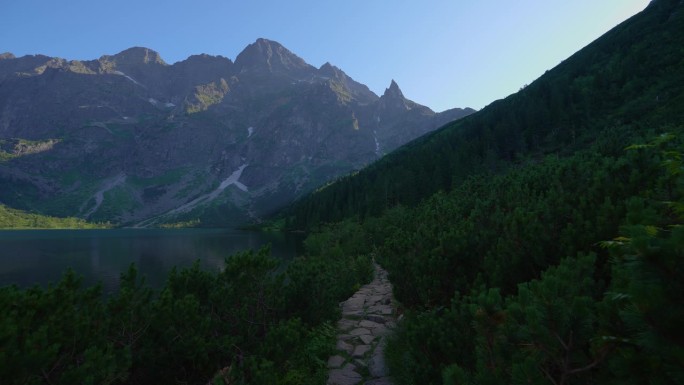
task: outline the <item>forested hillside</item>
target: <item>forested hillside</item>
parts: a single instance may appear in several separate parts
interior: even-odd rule
[[[464,182],[469,175],[501,172],[512,166],[534,163],[546,154],[570,155],[595,141],[598,134],[609,128],[617,128],[616,135],[626,139],[635,133],[684,121],[684,99],[680,87],[684,80],[682,42],[683,18],[678,1],[659,0],[653,2],[644,12],[626,21],[554,68],[518,93],[493,103],[479,112],[452,123],[401,148],[350,177],[343,178],[300,201],[291,210],[291,227],[300,228],[356,216],[376,215],[397,204],[412,206],[440,190],[448,191]]]
[[[388,272],[405,315],[387,353],[396,384],[684,384],[684,335],[680,326],[684,316],[684,225],[684,4],[680,1],[655,0],[644,10],[577,53],[518,93],[404,147],[357,174],[342,179],[299,202],[287,213],[286,224],[293,228],[319,229],[320,234],[355,240],[355,249],[372,250]],[[343,221],[333,226],[325,223]]]

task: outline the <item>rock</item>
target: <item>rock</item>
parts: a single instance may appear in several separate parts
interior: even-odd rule
[[[327,365],[328,368],[339,368],[344,364],[345,360],[344,358],[338,355],[336,355],[329,358]]]
[[[389,374],[386,365],[384,357],[384,349],[378,347],[373,353],[368,365],[369,371],[372,377],[384,377]]]
[[[365,317],[367,320],[382,324],[384,324],[386,321],[385,317],[384,317],[380,315],[370,314]]]
[[[371,346],[369,345],[359,345],[357,346],[356,346],[352,354],[353,357],[363,357],[367,352],[371,350]]]
[[[362,376],[358,373],[354,371],[355,367],[353,365],[349,364],[341,369],[334,369],[330,371],[328,380],[326,385],[354,385],[358,384],[362,380]]]
[[[351,311],[363,309],[363,306],[365,302],[365,297],[358,297],[356,298],[352,297],[343,303],[342,307],[343,311]]]
[[[354,360],[354,364],[355,364],[357,368],[367,368],[368,364],[363,360],[358,358]]]
[[[361,318],[365,315],[363,310],[355,310],[351,309],[353,310],[343,310],[342,315],[346,317]]]
[[[376,328],[372,330],[372,334],[375,336],[383,336],[389,333],[389,329],[383,325],[381,325],[381,327]]]
[[[341,340],[338,340],[336,345],[336,349],[345,352],[350,355],[354,348],[353,346]]]
[[[381,378],[376,378],[365,382],[364,385],[393,385],[393,384],[389,377],[383,377]]]
[[[390,306],[386,306],[382,308],[380,314],[385,315],[391,315],[393,312],[392,308]]]
[[[362,383],[372,385],[392,385],[384,356],[386,341],[385,335],[389,334],[396,323],[393,314],[391,286],[378,277],[387,276],[376,264],[376,279],[370,284],[363,287],[353,296],[340,304],[344,312],[351,313],[360,318],[351,320],[348,316],[338,321],[337,327],[340,332],[338,336],[337,348],[351,356],[353,361],[344,364],[345,359],[339,355],[330,357],[328,364],[330,371],[327,385],[342,385]],[[366,377],[362,376],[357,368],[361,368]]]
[[[370,329],[382,326],[381,324],[371,321],[367,320],[363,320],[359,322],[358,326],[362,328],[368,328]]]
[[[368,308],[368,312],[371,313],[383,315],[390,315],[393,313],[392,309],[390,305],[374,305]]]
[[[371,334],[371,332],[369,329],[363,328],[358,328],[351,331],[350,334],[356,336]]]
[[[338,321],[337,326],[339,330],[347,331],[357,326],[357,321],[348,319],[342,319]]]
[[[360,338],[363,343],[369,345],[375,338],[371,335],[361,335]]]

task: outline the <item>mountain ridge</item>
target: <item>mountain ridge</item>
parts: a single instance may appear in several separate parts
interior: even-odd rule
[[[138,46],[94,60],[68,60],[39,55],[0,60],[0,139],[58,143],[46,151],[30,155],[8,156],[0,165],[0,181],[13,187],[0,192],[0,201],[11,206],[52,215],[74,216],[126,224],[147,223],[150,218],[168,221],[202,217],[205,223],[240,222],[255,220],[321,184],[366,165],[403,143],[473,111],[467,108],[438,113],[396,94],[392,99],[399,108],[384,105],[383,99],[330,63],[314,68],[277,42],[259,38],[232,60],[223,56],[195,55],[168,65],[155,50]],[[204,196],[212,198],[179,215],[175,209]],[[240,180],[216,190],[240,168]]]

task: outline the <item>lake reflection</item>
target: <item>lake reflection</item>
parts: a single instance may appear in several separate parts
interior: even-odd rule
[[[272,244],[272,255],[283,260],[289,260],[296,255],[301,238],[280,234],[269,234],[222,229],[115,229],[111,230],[34,230],[0,231],[0,286],[15,284],[24,288],[35,284],[45,285],[58,281],[65,270],[70,267],[84,277],[85,284],[90,285],[102,280],[105,292],[111,292],[118,289],[120,273],[126,271],[130,263],[135,263],[140,273],[146,276],[146,282],[156,289],[163,286],[168,273],[174,266],[183,267],[191,266],[198,258],[203,269],[218,271],[224,266],[224,258],[241,250],[256,249],[268,243]]]

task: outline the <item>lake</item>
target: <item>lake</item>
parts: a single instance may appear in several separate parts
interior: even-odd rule
[[[154,288],[163,287],[168,272],[175,266],[188,268],[198,259],[203,269],[218,271],[223,267],[225,257],[242,250],[257,249],[266,244],[271,244],[272,255],[284,261],[292,259],[300,250],[302,236],[276,233],[264,233],[225,229],[114,229],[106,230],[0,230],[0,287],[15,284],[23,288],[37,284],[44,286],[58,281],[68,267],[83,277],[86,286],[102,281],[105,294],[118,290],[120,273],[126,271],[131,263],[135,263],[139,272],[146,277],[146,282]]]

